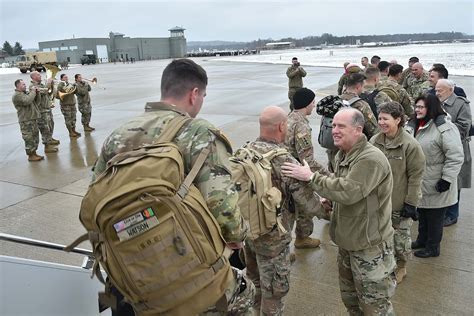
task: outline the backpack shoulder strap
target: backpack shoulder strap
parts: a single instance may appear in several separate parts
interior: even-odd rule
[[[207,147],[201,151],[192,168],[181,185],[177,192],[177,195],[182,199],[186,196],[192,183],[199,172],[210,152],[210,149]]]
[[[283,148],[276,148],[278,149],[274,149],[262,155],[262,158],[266,159],[270,160],[269,161],[278,156],[284,155],[288,153],[287,149]]]
[[[182,127],[188,122],[192,120],[192,118],[183,114],[181,114],[174,118],[166,124],[156,143],[158,143],[171,142]]]
[[[349,106],[351,106],[355,103],[360,100],[362,100],[360,97],[356,96],[354,97],[349,100],[348,99]]]

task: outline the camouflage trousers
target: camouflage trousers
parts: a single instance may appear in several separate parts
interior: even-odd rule
[[[226,312],[221,311],[215,306],[210,307],[208,310],[200,314],[202,316],[223,316],[225,315],[236,316],[240,315],[249,316],[253,315],[252,307],[254,302],[256,291],[255,285],[247,277],[243,271],[235,268],[232,268],[234,279],[226,289],[225,294],[228,303],[228,308]]]
[[[394,230],[394,251],[397,264],[398,268],[405,268],[409,258],[410,258],[412,249],[411,248],[411,227],[414,221],[410,218],[401,217],[399,213],[393,212],[392,215],[392,223]]]
[[[52,136],[54,133],[54,121],[52,111],[51,109],[47,112],[48,116],[48,122],[51,133]]]
[[[37,121],[38,128],[41,134],[43,144],[47,144],[51,142],[52,137],[52,133],[50,128],[51,124],[49,123],[50,117],[49,113],[47,112],[40,112],[40,117]]]
[[[290,110],[294,110],[293,99],[293,97],[296,92],[299,88],[289,88],[288,95],[288,97],[290,101]]]
[[[61,105],[61,111],[65,119],[65,124],[68,129],[75,129],[76,125],[76,115],[77,109],[76,111],[76,106],[75,104],[73,105]]]
[[[256,251],[255,241],[247,240],[244,250],[248,277],[254,282],[256,289],[255,304],[255,308],[260,310],[260,315],[283,315],[284,305],[283,299],[289,291],[290,261],[290,251],[289,242],[285,239],[286,246],[284,246],[281,252],[275,256],[267,256]]]
[[[37,150],[39,142],[39,132],[37,122],[37,120],[29,120],[27,121],[19,122],[21,132],[25,145],[25,150],[27,155],[33,154]]]
[[[79,104],[78,109],[81,114],[81,121],[82,125],[89,125],[91,118],[91,114],[92,108],[90,103],[85,103],[87,104]]]
[[[396,266],[391,240],[370,248],[358,251],[349,251],[339,248],[338,260],[339,276],[339,282],[342,300],[350,315],[395,315],[390,299],[394,295],[396,286],[396,280],[394,272]]]
[[[312,214],[307,214],[298,210],[297,209],[298,215],[297,213],[296,224],[296,228],[295,230],[296,238],[303,238],[308,237],[313,233],[314,227],[313,219],[314,215]]]

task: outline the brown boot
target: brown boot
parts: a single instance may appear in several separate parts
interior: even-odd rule
[[[49,145],[59,145],[60,143],[60,141],[56,139],[52,138],[50,142],[49,141]]]
[[[72,138],[76,138],[81,136],[81,134],[76,131],[75,132],[75,128],[68,128],[69,134],[70,137]]]
[[[319,247],[320,243],[321,243],[319,239],[317,239],[309,237],[299,238],[297,237],[294,244],[295,248],[300,249],[315,248]]]
[[[36,161],[40,161],[44,159],[44,157],[36,154],[36,152],[32,152],[34,153],[28,155],[28,161],[32,162]]]
[[[90,132],[95,130],[96,129],[92,127],[87,124],[88,125],[84,125],[84,131],[86,132]]]
[[[291,252],[290,255],[290,263],[293,264],[296,260],[296,254],[293,252]]]
[[[45,147],[44,152],[47,153],[56,153],[58,150],[59,149],[50,143],[48,144],[46,144]]]
[[[403,280],[407,274],[406,268],[404,267],[398,267],[395,272],[397,284],[400,284]]]

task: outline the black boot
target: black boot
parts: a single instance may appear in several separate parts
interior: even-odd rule
[[[417,240],[411,243],[411,248],[414,249],[420,249],[425,248],[425,243],[422,242],[417,239]]]
[[[427,247],[414,252],[414,254],[415,256],[420,258],[437,257],[440,255],[440,247],[438,246],[429,246]]]

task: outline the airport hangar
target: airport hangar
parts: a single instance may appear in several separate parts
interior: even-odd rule
[[[172,58],[181,58],[186,56],[186,39],[184,35],[185,28],[180,27],[176,27],[169,29],[171,37],[161,38],[133,38],[127,37],[123,34],[114,32],[109,32],[109,38],[75,38],[69,39],[39,42],[39,51],[56,51],[58,63],[66,61],[73,64],[77,64],[81,63],[81,57],[86,54],[92,54],[96,55],[99,62],[108,62],[133,59],[138,60],[146,60]]]

